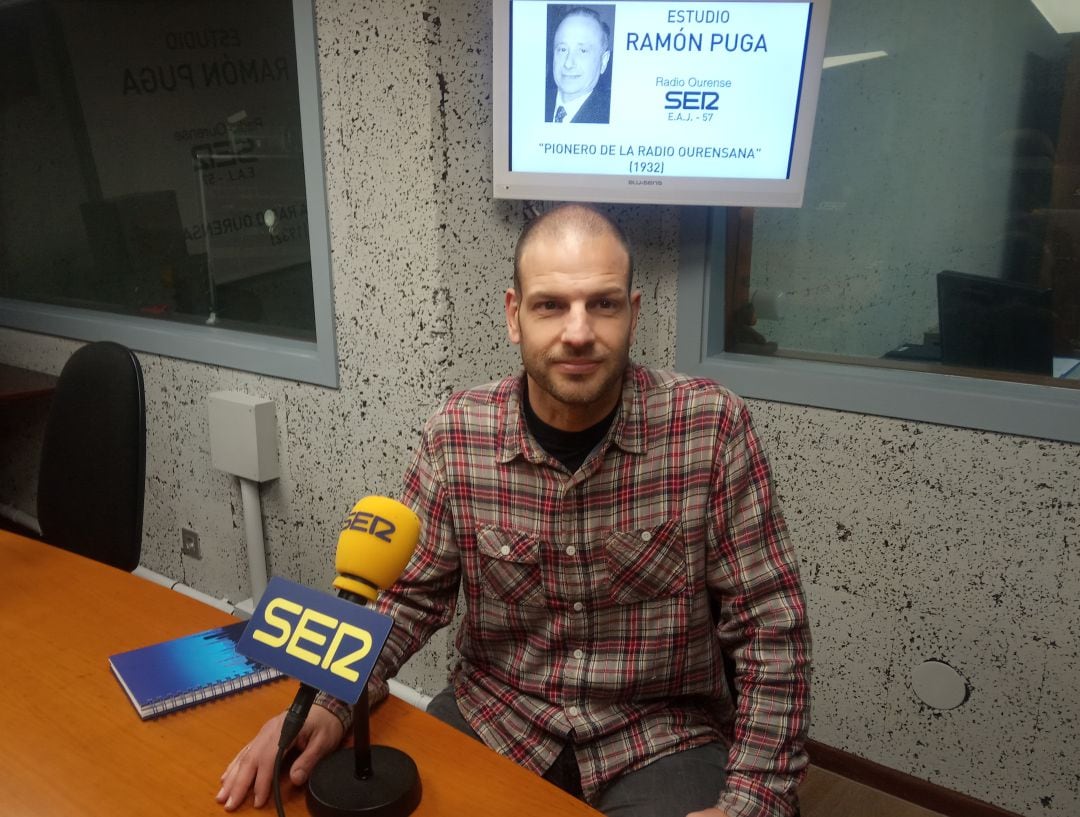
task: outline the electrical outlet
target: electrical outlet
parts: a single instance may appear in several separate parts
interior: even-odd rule
[[[182,554],[197,559],[201,559],[201,554],[199,542],[199,537],[197,533],[187,528],[182,528],[181,532],[182,536]]]

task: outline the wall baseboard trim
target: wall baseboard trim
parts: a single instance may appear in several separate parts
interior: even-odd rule
[[[922,807],[950,817],[1021,817],[1015,813],[874,762],[842,750],[831,747],[813,740],[807,740],[807,750],[811,763],[815,766]]]

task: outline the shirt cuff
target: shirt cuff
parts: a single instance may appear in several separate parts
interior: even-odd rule
[[[745,775],[731,774],[728,778],[724,789],[716,806],[728,817],[794,817],[797,812],[797,800],[790,802],[782,798],[766,786]]]
[[[341,721],[344,730],[344,734],[348,734],[351,728],[352,722],[352,706],[321,691],[316,697],[314,703],[326,709],[336,716]]]
[[[353,706],[320,691],[315,698],[314,703],[326,709],[336,716],[342,723],[345,734],[348,734],[352,726]],[[368,683],[369,708],[373,708],[377,704],[383,701],[388,695],[388,686],[386,682],[372,676]]]

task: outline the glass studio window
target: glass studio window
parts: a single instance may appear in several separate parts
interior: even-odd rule
[[[680,305],[699,337],[680,330],[680,356],[699,368],[717,362],[752,396],[1080,441],[1080,5],[1026,0],[952,0],[948,3],[834,0],[804,205],[801,209],[732,208],[713,211],[704,230],[706,271],[700,281],[682,277]],[[974,400],[965,407],[944,404],[965,391]],[[1054,420],[1039,419],[1036,404],[1053,405]],[[985,398],[1005,397],[998,420]],[[703,301],[708,305],[700,316],[684,298]]]
[[[296,16],[290,0],[32,0],[0,6],[0,321],[17,327],[78,337],[107,336],[137,348],[330,384],[334,381],[328,254],[317,93],[301,94],[303,87],[317,88],[311,11]],[[272,363],[275,351],[283,351],[286,363]]]

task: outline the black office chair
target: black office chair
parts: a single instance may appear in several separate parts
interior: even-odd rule
[[[61,371],[46,422],[41,455],[37,502],[38,521],[44,541],[129,571],[138,566],[141,552],[145,463],[145,404],[141,367],[136,357],[128,348],[112,342],[93,342],[74,352]]]

